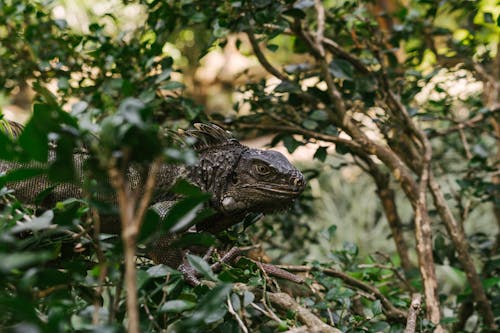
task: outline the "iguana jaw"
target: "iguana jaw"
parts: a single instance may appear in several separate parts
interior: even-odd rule
[[[282,186],[272,185],[272,186],[261,184],[246,184],[241,186],[243,188],[251,188],[257,191],[261,192],[274,193],[281,194],[292,197],[297,197],[303,190],[303,186],[302,188],[298,187],[291,188],[290,186]]]

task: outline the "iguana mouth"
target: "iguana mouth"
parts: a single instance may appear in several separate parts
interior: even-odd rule
[[[260,184],[246,184],[241,187],[249,188],[253,188],[260,191],[270,193],[276,193],[285,195],[290,196],[295,196],[299,195],[302,191],[302,190],[298,188],[296,189],[291,188],[288,186],[268,186]]]

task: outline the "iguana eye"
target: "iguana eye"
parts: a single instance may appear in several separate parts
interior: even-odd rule
[[[257,172],[262,175],[266,175],[270,173],[271,171],[270,167],[266,165],[263,164],[259,164],[255,166]]]

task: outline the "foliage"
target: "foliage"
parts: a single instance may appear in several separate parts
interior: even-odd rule
[[[147,166],[160,157],[171,163],[192,163],[195,158],[191,147],[178,145],[171,131],[195,121],[222,120],[241,133],[256,134],[256,130],[276,134],[273,144],[283,143],[290,153],[309,143],[319,143],[314,157],[324,165],[332,165],[331,150],[344,159],[332,169],[360,168],[372,177],[398,253],[360,256],[357,245],[350,243],[326,251],[328,260],[287,268],[306,278],[302,285],[270,274],[252,254],[217,269],[210,268],[231,245],[248,246],[262,242],[266,251],[277,253],[276,259],[293,252],[300,259],[307,258],[307,245],[323,237],[330,247],[342,225],[327,225],[322,231],[311,227],[316,215],[313,195],[309,192],[288,212],[255,224],[259,217],[254,215],[216,238],[203,233],[182,241],[215,246],[219,249],[208,259],[189,254],[188,263],[206,283],[192,287],[178,270],[140,258],[137,262],[137,284],[141,332],[197,332],[275,332],[309,324],[295,311],[280,308],[280,292],[289,293],[310,313],[344,332],[402,332],[412,293],[429,291],[424,272],[434,272],[434,263],[448,267],[463,278],[455,293],[439,289],[438,305],[452,315],[435,317],[429,298],[418,321],[417,332],[431,331],[439,324],[455,333],[493,329],[495,323],[484,314],[487,307],[499,319],[498,235],[469,229],[471,211],[483,209],[499,220],[498,139],[499,135],[499,13],[492,1],[411,1],[406,6],[394,1],[176,1],[136,1],[146,10],[144,24],[135,30],[112,35],[98,15],[82,32],[72,29],[64,20],[54,19],[52,11],[58,2],[5,0],[0,3],[0,86],[4,95],[15,94],[29,86],[35,91],[33,115],[18,140],[8,130],[0,132],[0,159],[15,162],[37,161],[36,167],[21,168],[0,177],[0,329],[13,332],[124,331],[128,318],[125,300],[130,291],[124,290],[123,243],[117,235],[95,234],[96,211],[111,213],[118,209],[89,194],[111,191],[100,180],[112,166],[124,171],[130,163]],[[272,86],[266,79],[250,81],[242,88],[246,100],[235,101],[235,112],[247,107],[251,111],[232,118],[227,115],[208,115],[187,95],[189,69],[213,47],[225,47],[229,36],[237,34],[240,51],[254,54],[261,65],[281,82]],[[21,204],[4,184],[42,174],[55,182],[75,181],[73,152],[83,151],[91,156],[85,168],[96,177],[83,185],[89,196],[84,200],[68,199],[45,211]],[[195,210],[208,196],[182,183],[176,193],[184,196],[165,219],[162,234],[196,220]],[[140,252],[154,240],[159,218],[151,209],[146,215],[137,243]],[[394,194],[411,204],[415,218],[407,226],[400,220]],[[480,90],[456,93],[445,82],[482,82]],[[458,223],[446,223],[446,209],[440,209],[439,194],[432,184],[443,185],[445,202]],[[177,63],[164,45],[178,43],[189,65]],[[195,46],[182,44],[182,31],[195,31]],[[409,238],[416,239],[419,264],[408,259],[413,245]],[[471,280],[471,261],[464,249],[472,255],[480,285]],[[419,246],[431,242],[430,258]],[[429,234],[418,234],[427,217]],[[54,142],[57,157],[47,164]],[[314,169],[308,180],[312,181],[319,175]],[[104,14],[113,21],[120,20],[111,13]],[[477,299],[478,288],[486,297]],[[0,129],[8,126],[0,118]]]

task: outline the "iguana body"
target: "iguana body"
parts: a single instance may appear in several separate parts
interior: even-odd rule
[[[246,214],[254,212],[267,213],[283,209],[290,205],[304,189],[305,184],[303,175],[279,152],[268,150],[252,149],[241,144],[227,132],[217,126],[209,124],[195,124],[196,129],[187,131],[187,135],[194,137],[198,140],[195,146],[198,154],[198,164],[190,166],[163,164],[157,175],[155,191],[151,204],[160,216],[165,216],[172,204],[168,197],[169,189],[177,180],[184,178],[204,191],[211,194],[210,207],[216,211],[215,215],[197,225],[197,229],[217,233],[241,221]],[[52,191],[42,202],[43,206],[52,207],[56,202],[71,198],[84,198],[83,188],[75,184],[53,184],[44,176],[38,176],[30,179],[8,184],[8,187],[14,189],[14,195],[20,200],[28,204],[33,204],[38,194],[47,188],[53,187]],[[168,248],[170,237],[166,237],[157,243],[151,252],[156,262],[172,264],[172,257],[177,255]],[[130,168],[127,175],[131,188],[138,187],[143,183],[141,173],[134,168]],[[73,159],[79,179],[83,182],[83,165],[88,156],[78,152]],[[102,230],[106,232],[117,232],[119,228],[118,220],[107,219],[102,222]],[[16,163],[0,161],[0,173],[6,173],[20,166]]]

